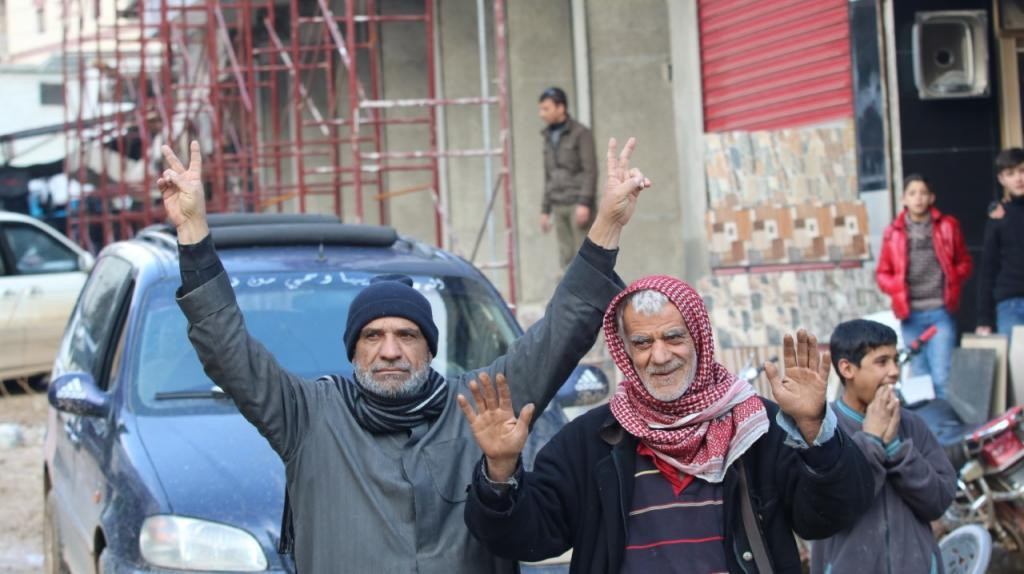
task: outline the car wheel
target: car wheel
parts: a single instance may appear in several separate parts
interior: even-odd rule
[[[46,496],[44,506],[44,572],[48,574],[69,574],[69,569],[63,558],[59,532],[59,520],[56,513],[55,500],[55,493],[51,489]]]

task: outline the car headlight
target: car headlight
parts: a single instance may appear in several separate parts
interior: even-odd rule
[[[203,570],[244,572],[265,570],[267,566],[266,557],[257,540],[250,534],[240,529],[208,521],[169,515],[158,515],[147,518],[142,525],[139,542],[142,557],[150,564],[164,568],[187,570]]]

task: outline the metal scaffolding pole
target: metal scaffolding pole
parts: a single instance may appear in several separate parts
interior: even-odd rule
[[[205,179],[210,211],[266,211],[333,212],[345,220],[389,222],[395,202],[413,202],[429,193],[437,245],[453,233],[441,196],[442,162],[482,161],[487,208],[482,216],[494,254],[498,241],[494,214],[502,204],[506,261],[481,262],[481,267],[508,271],[507,300],[516,301],[514,208],[509,177],[509,131],[504,0],[492,0],[496,78],[490,78],[488,20],[483,0],[477,2],[480,93],[438,97],[435,0],[426,0],[407,12],[392,13],[386,0],[213,0],[137,2],[116,13],[99,13],[96,0],[62,0],[64,31],[62,41],[65,94],[65,175],[84,190],[69,218],[69,235],[95,250],[107,242],[132,236],[140,228],[165,217],[154,181],[162,166],[156,148],[164,143],[180,148],[198,138],[207,157]],[[423,26],[425,83],[415,92],[383,94],[383,71],[387,65],[381,40],[389,25]],[[481,143],[440,141],[439,111],[451,106],[481,106]],[[492,144],[491,126],[496,105],[500,144]],[[385,139],[385,130],[398,126],[410,137]],[[402,143],[416,140],[428,142],[422,150]],[[392,189],[391,176],[400,174],[407,179]]]

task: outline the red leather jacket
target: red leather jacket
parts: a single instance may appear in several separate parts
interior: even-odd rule
[[[945,278],[944,287],[944,304],[948,311],[955,312],[959,306],[962,283],[970,276],[972,269],[972,260],[966,248],[964,239],[958,221],[952,216],[943,214],[933,207],[931,213],[933,225],[933,246]],[[910,315],[909,292],[906,281],[908,258],[906,212],[905,208],[887,229],[884,234],[878,266],[876,270],[876,279],[880,289],[891,297],[894,314],[902,320]]]

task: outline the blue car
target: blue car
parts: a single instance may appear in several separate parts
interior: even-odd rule
[[[136,238],[111,245],[101,252],[70,318],[53,369],[45,447],[45,562],[47,572],[295,571],[290,556],[277,553],[285,488],[284,465],[261,435],[241,416],[231,400],[206,376],[188,340],[186,322],[174,299],[180,282],[174,229],[157,225],[140,232]],[[439,332],[439,348],[433,367],[449,377],[491,363],[522,333],[499,293],[471,264],[449,253],[397,235],[392,228],[343,225],[335,219],[315,216],[211,215],[211,231],[251,333],[289,370],[311,379],[326,373],[351,373],[341,339],[349,302],[377,273],[409,274],[432,305]],[[601,370],[580,367],[536,424],[526,455],[531,456],[566,421],[559,404],[586,404],[606,397],[609,385]]]

